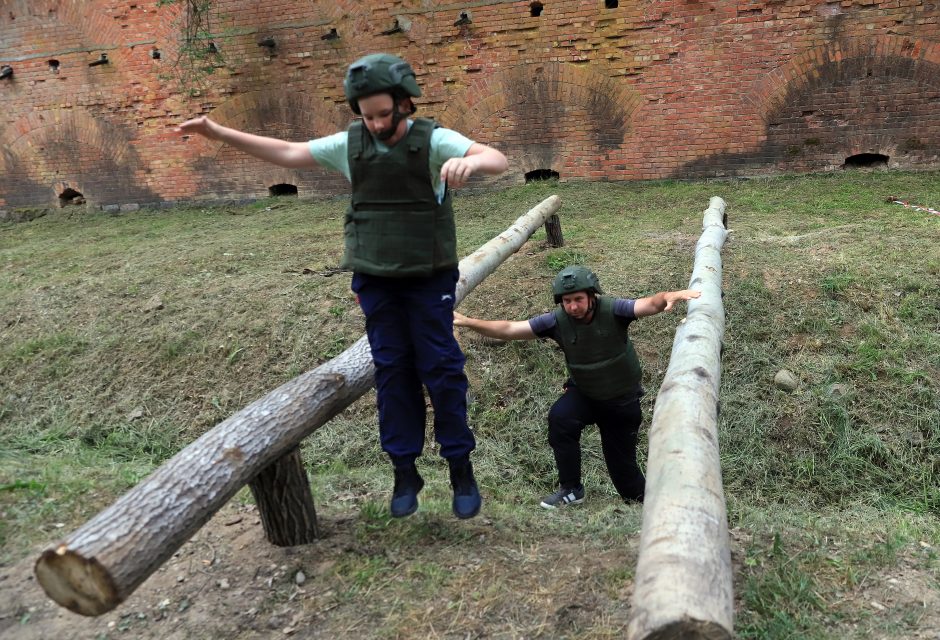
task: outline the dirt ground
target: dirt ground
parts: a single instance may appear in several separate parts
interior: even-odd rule
[[[294,636],[306,638],[443,638],[606,637],[623,634],[628,621],[637,536],[617,548],[604,549],[592,541],[542,539],[528,544],[483,516],[464,522],[444,514],[418,512],[414,526],[422,532],[421,544],[378,545],[362,532],[360,516],[319,516],[324,538],[307,546],[281,549],[267,543],[254,506],[227,505],[114,612],[90,619],[63,609],[46,597],[31,571],[38,552],[0,574],[0,637],[27,640],[45,639],[126,638],[163,640],[225,638],[229,640]]]
[[[572,535],[561,539],[548,530],[524,537],[484,515],[464,523],[443,512],[420,513],[401,521],[392,521],[383,532],[370,531],[361,513],[319,514],[324,538],[304,547],[278,548],[267,543],[254,505],[228,504],[115,611],[90,619],[65,610],[47,598],[33,576],[32,565],[41,550],[0,573],[0,637],[21,640],[55,640],[129,638],[144,640],[291,638],[605,638],[625,636],[639,533],[615,545]],[[830,637],[849,638],[940,640],[940,595],[931,586],[936,578],[901,556],[895,568],[883,574],[867,576],[833,608],[855,611]],[[732,554],[736,572],[735,588],[740,600],[743,553],[750,535],[732,529]],[[618,507],[625,519],[639,518],[639,507]]]

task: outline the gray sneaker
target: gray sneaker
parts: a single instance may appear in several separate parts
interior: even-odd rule
[[[570,488],[560,487],[556,492],[542,499],[540,506],[547,509],[556,509],[568,505],[575,504],[579,504],[584,501],[585,493],[583,487],[577,488]]]

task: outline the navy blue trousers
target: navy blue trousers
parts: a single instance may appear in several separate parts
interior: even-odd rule
[[[554,404],[548,414],[549,432],[549,443],[553,450],[559,475],[559,485],[569,488],[581,486],[581,433],[587,425],[596,424],[599,430],[604,457],[611,480],[621,497],[627,500],[642,500],[645,488],[645,478],[636,461],[636,448],[638,433],[642,420],[642,412],[639,399],[635,394],[619,399],[600,401],[588,398],[570,380],[564,393]]]
[[[456,282],[459,276],[457,268],[436,273],[430,277],[391,278],[355,273],[352,280],[352,288],[366,317],[366,328],[374,364],[381,446],[396,467],[411,464],[422,452],[425,438],[426,408],[423,389],[427,389],[434,415],[433,425],[441,456],[449,460],[466,456],[475,448],[475,439],[467,424],[466,413],[467,378],[464,373],[465,358],[453,334],[453,315]]]

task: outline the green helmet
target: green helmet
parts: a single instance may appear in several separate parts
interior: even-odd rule
[[[599,284],[599,280],[592,270],[583,266],[568,266],[558,273],[553,282],[552,289],[554,296],[554,301],[556,304],[561,303],[563,295],[573,293],[580,291],[585,291],[592,293],[602,294],[603,292]]]
[[[354,113],[360,114],[358,99],[378,93],[387,91],[393,94],[403,94],[414,97],[422,96],[412,67],[406,61],[396,56],[382,53],[364,56],[349,66],[344,81],[344,89],[347,100]]]

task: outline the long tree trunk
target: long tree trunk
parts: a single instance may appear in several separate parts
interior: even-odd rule
[[[650,432],[646,489],[632,613],[627,635],[631,640],[700,639],[710,640],[731,639],[733,627],[733,602],[730,548],[719,456],[717,420],[724,316],[721,283],[721,252],[726,236],[723,199],[714,196],[704,214],[703,233],[696,246],[694,267],[689,287],[701,291],[702,297],[688,301],[688,315],[676,332],[670,362],[656,400]]]
[[[177,454],[125,495],[58,544],[41,553],[34,569],[39,583],[54,601],[82,615],[101,615],[121,603],[244,485],[298,446],[301,441],[367,391],[374,384],[374,368],[365,335],[339,356],[283,385],[222,422]],[[516,220],[510,228],[461,261],[457,295],[458,302],[514,252],[561,206],[558,196],[551,196]]]

